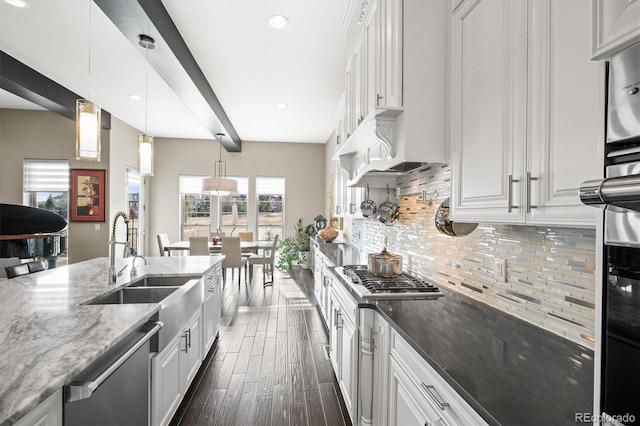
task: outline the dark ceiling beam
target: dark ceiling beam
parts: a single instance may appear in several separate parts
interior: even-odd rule
[[[139,51],[185,104],[204,125],[211,134],[215,135],[224,129],[229,137],[220,141],[228,152],[241,152],[241,140],[217,97],[168,13],[160,0],[93,0],[124,35]],[[138,43],[140,34],[148,35],[155,40],[155,49],[151,50],[145,56],[145,51]]]
[[[71,91],[0,50],[0,88],[12,93],[46,109],[59,114],[74,121],[76,117],[76,100],[84,98]],[[106,129],[111,129],[111,114],[103,109],[101,115],[101,128]]]

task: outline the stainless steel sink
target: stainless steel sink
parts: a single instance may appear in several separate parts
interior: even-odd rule
[[[158,303],[180,288],[176,286],[172,287],[125,287],[113,293],[110,293],[95,299],[87,303],[90,305],[113,304],[125,304],[148,303]]]
[[[182,333],[187,323],[192,319],[194,314],[201,308],[204,296],[204,289],[203,280],[198,277],[183,276],[179,277],[146,277],[114,292],[96,298],[85,303],[85,305],[125,304],[144,303],[155,303],[159,304],[159,310],[151,319],[161,321],[165,324],[158,333],[158,351],[162,350],[178,333]]]
[[[163,287],[168,286],[172,287],[177,286],[181,286],[185,284],[192,279],[197,279],[200,277],[194,276],[150,276],[141,279],[137,281],[131,283],[128,287]]]

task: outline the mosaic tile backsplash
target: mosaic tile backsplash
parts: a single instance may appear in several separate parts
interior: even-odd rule
[[[446,164],[432,164],[410,172],[397,180],[401,195],[416,194],[425,190],[433,202],[420,218],[406,225],[396,221],[393,226],[386,226],[374,219],[354,218],[351,227],[351,244],[366,253],[379,252],[383,247],[386,236],[388,251],[403,255],[403,269],[504,311],[587,347],[593,349],[595,320],[595,229],[563,228],[485,224],[480,224],[474,232],[464,237],[450,237],[438,232],[433,221],[438,205],[450,195],[450,167]],[[507,259],[507,282],[503,283],[493,278],[494,258]]]

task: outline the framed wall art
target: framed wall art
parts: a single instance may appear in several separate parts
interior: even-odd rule
[[[71,169],[70,221],[101,222],[105,222],[105,197],[106,189],[105,170],[83,169]]]

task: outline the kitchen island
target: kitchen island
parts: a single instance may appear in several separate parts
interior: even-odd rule
[[[171,276],[200,277],[222,261],[223,256],[183,256],[179,257],[148,257],[146,265],[137,261],[137,276],[130,277],[132,258],[116,260],[116,271],[125,268],[115,284],[108,284],[109,258],[99,258],[16,278],[0,280],[0,340],[2,344],[2,356],[0,360],[0,425],[13,424],[61,388],[71,379],[154,315],[161,308],[159,303],[86,305],[86,303],[147,276]]]
[[[432,276],[428,279],[444,293],[444,297],[434,300],[363,300],[328,264],[339,266],[353,264],[366,264],[367,256],[351,245],[316,244],[316,248],[324,257],[324,268],[334,273],[332,284],[345,287],[361,309],[372,309],[385,320],[398,335],[434,370],[489,424],[548,425],[575,424],[582,414],[592,412],[594,355],[592,350],[455,291]]]

